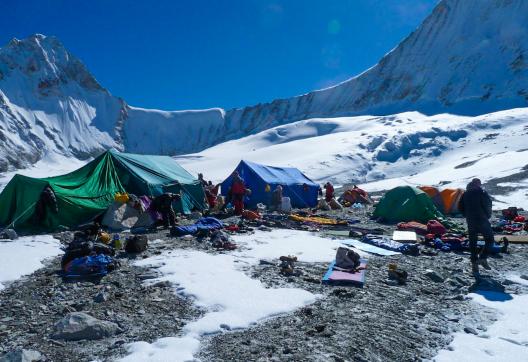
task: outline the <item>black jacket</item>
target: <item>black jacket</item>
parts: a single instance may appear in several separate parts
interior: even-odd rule
[[[491,199],[489,195],[486,191],[481,188],[473,188],[475,189],[467,190],[462,196],[458,206],[460,212],[465,216],[467,220],[477,221],[482,220],[487,220],[491,217],[492,211],[492,203]]]

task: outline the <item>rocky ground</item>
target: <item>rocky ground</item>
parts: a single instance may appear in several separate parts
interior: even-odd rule
[[[272,287],[287,286],[305,289],[320,296],[315,303],[289,315],[272,318],[246,330],[228,332],[203,338],[201,351],[197,358],[206,361],[300,360],[325,361],[375,361],[388,360],[411,361],[432,358],[438,349],[447,347],[451,339],[450,334],[461,330],[471,333],[484,330],[495,318],[493,312],[476,306],[468,300],[467,293],[476,286],[470,274],[467,254],[439,253],[430,249],[423,249],[427,252],[419,256],[369,257],[366,286],[362,289],[322,286],[320,280],[326,269],[326,264],[297,262],[297,268],[302,274],[288,277],[281,274],[277,265],[266,263],[247,269],[246,273]],[[125,343],[141,340],[151,342],[161,337],[177,335],[185,323],[199,317],[202,312],[188,299],[175,294],[171,286],[163,283],[145,286],[144,281],[155,277],[157,272],[133,265],[134,258],[124,252],[118,257],[122,266],[99,281],[65,281],[59,276],[60,258],[52,259],[46,267],[23,279],[15,282],[0,293],[0,353],[24,349],[38,351],[46,361],[76,361],[109,360],[125,355]],[[527,288],[506,279],[509,272],[521,274],[525,271],[528,246],[510,246],[510,253],[490,261],[493,267],[481,287],[513,293],[527,293]],[[218,254],[206,241],[193,238],[170,238],[166,232],[149,233],[150,249],[138,257],[147,257],[172,249],[191,248]],[[88,337],[103,337],[95,340],[69,341],[55,325],[65,317],[76,317],[78,311],[98,319],[88,331]],[[410,274],[406,285],[396,285],[387,279],[388,263],[395,263]],[[360,215],[364,227],[380,227]],[[99,321],[111,322],[98,327]],[[61,236],[66,242],[68,237],[66,232]],[[391,226],[381,226],[389,231]]]

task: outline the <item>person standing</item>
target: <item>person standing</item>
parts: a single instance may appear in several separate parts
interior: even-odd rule
[[[324,185],[325,191],[325,200],[327,203],[331,201],[334,197],[334,188],[332,184],[333,183],[328,182]]]
[[[234,207],[235,215],[241,215],[244,208],[244,198],[246,194],[246,189],[244,181],[236,170],[233,174],[233,178],[232,183],[230,190],[231,201],[232,201]]]
[[[160,213],[161,213],[164,227],[166,228],[170,225],[172,227],[176,225],[176,215],[172,205],[174,201],[178,201],[181,197],[180,194],[169,193],[165,193],[156,197],[155,197],[151,204],[151,209]]]
[[[283,190],[282,186],[278,184],[272,194],[271,200],[270,211],[281,211],[282,206]]]
[[[466,219],[467,223],[469,243],[470,247],[472,271],[475,276],[479,277],[479,265],[488,270],[491,269],[487,261],[487,258],[494,243],[494,238],[492,228],[489,220],[492,214],[492,201],[488,193],[482,187],[481,179],[475,178],[467,185],[465,192],[461,198],[458,206],[459,210]],[[479,256],[477,244],[478,234],[482,234],[484,238],[485,244]]]

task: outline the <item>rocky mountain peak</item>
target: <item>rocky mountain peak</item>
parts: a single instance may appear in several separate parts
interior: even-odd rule
[[[4,47],[0,49],[0,80],[6,80],[11,76],[21,76],[30,79],[38,92],[43,95],[48,95],[55,92],[51,92],[50,89],[59,87],[62,84],[66,84],[70,82],[75,82],[85,89],[90,90],[104,90],[87,69],[82,62],[72,55],[56,37],[39,34],[35,34],[21,40],[14,38]]]

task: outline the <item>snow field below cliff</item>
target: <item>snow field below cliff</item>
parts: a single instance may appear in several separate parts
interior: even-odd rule
[[[269,165],[297,167],[313,180],[322,183],[329,180],[338,185],[357,183],[370,191],[386,190],[399,185],[442,185],[446,187],[464,187],[471,178],[480,177],[484,182],[521,173],[528,162],[528,147],[525,142],[528,131],[528,109],[520,108],[473,117],[444,114],[428,116],[415,112],[379,117],[370,116],[316,119],[305,120],[273,128],[260,133],[220,144],[199,153],[175,157],[183,166],[194,173],[202,172],[207,177],[218,183],[226,178],[242,159]],[[526,186],[522,174],[515,190],[494,197],[505,204],[528,207],[528,199],[524,197]]]

